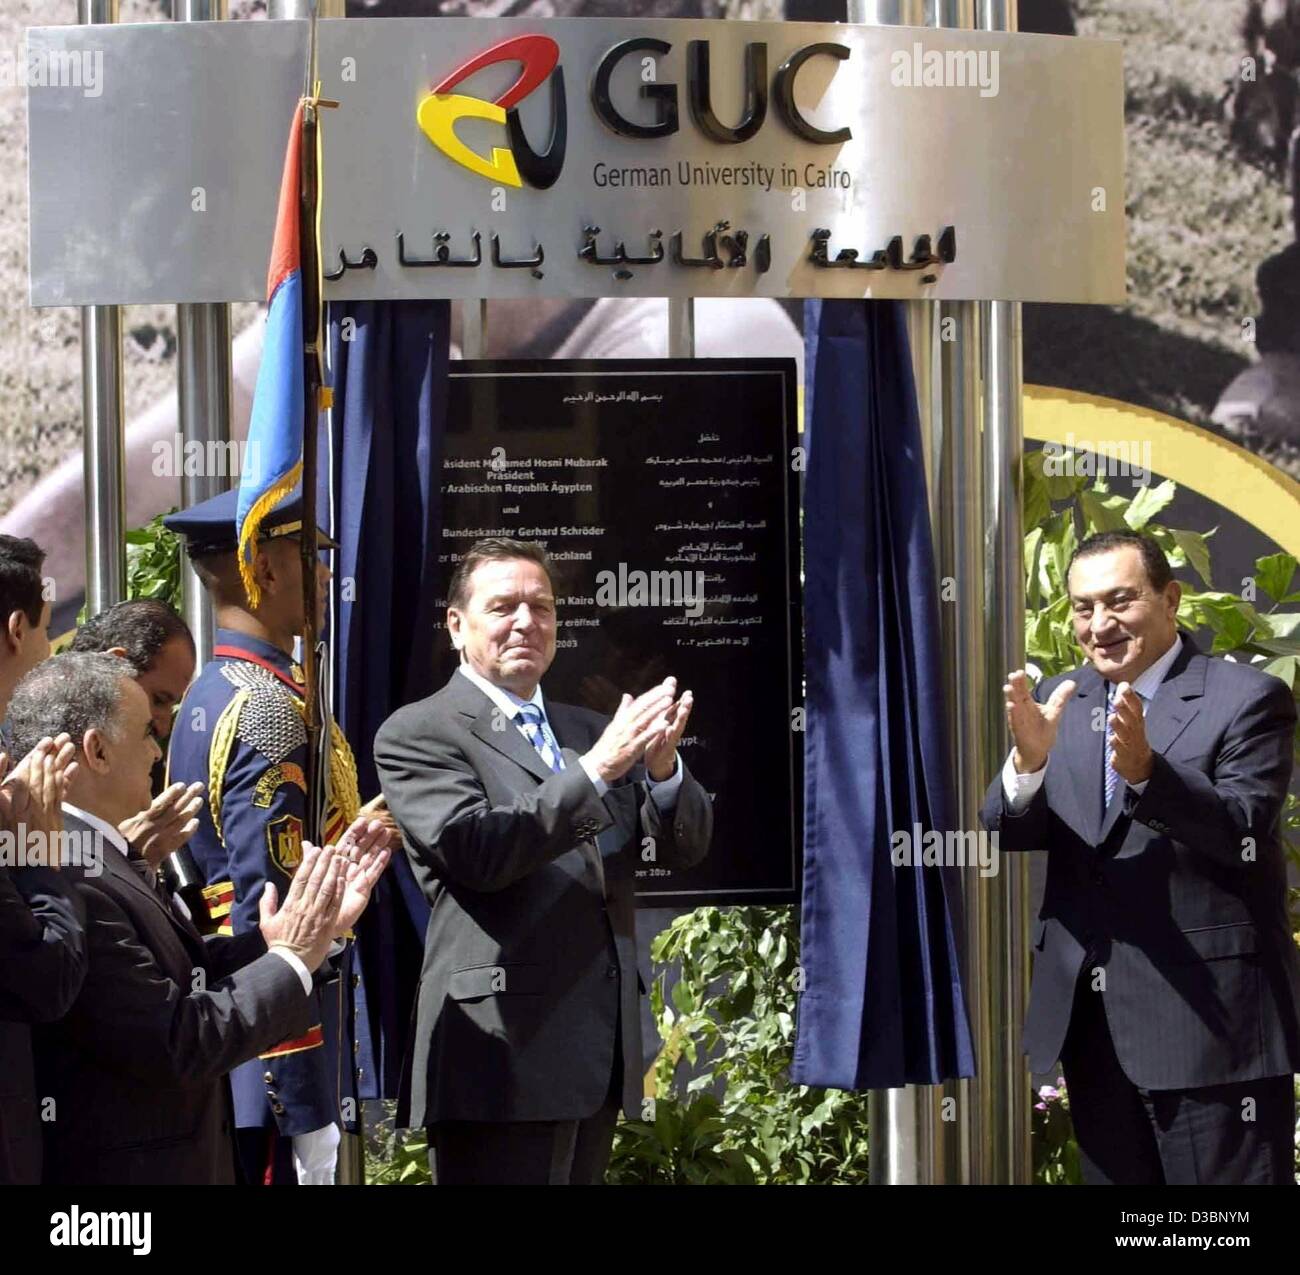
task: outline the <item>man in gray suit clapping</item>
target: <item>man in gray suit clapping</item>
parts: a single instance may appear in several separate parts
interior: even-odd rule
[[[693,702],[671,677],[635,698],[625,694],[611,720],[586,709],[543,700],[540,685],[556,649],[556,605],[549,562],[541,545],[493,538],[470,547],[448,589],[448,629],[462,662],[441,691],[392,715],[376,737],[375,758],[387,802],[400,827],[415,874],[431,906],[412,1055],[408,1062],[398,1120],[429,1127],[431,1167],[438,1183],[594,1183],[603,1178],[619,1108],[639,1118],[642,1092],[634,904],[635,871],[648,844],[658,865],[690,867],[707,854],[712,824],[711,801],[676,754]]]

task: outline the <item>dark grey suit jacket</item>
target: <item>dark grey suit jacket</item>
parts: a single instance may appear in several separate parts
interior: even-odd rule
[[[313,1003],[295,971],[278,956],[267,953],[260,932],[206,941],[150,888],[115,847],[104,844],[101,875],[74,866],[62,869],[86,910],[89,966],[83,987],[64,1019],[35,1031],[39,1093],[55,1100],[55,1118],[45,1124],[46,1181],[64,1184],[209,1184],[235,1181],[228,1072],[236,1065],[310,1028]],[[82,821],[64,818],[70,831],[88,832]]]
[[[564,754],[566,770],[554,775],[512,722],[502,719],[487,695],[457,671],[441,691],[390,716],[375,738],[375,757],[385,797],[401,828],[411,864],[431,907],[413,1037],[398,1110],[401,1123],[419,1126],[447,1120],[508,1121],[572,1120],[594,1115],[609,1094],[618,1024],[623,1071],[622,1105],[629,1116],[641,1116],[642,1077],[635,935],[634,872],[642,865],[643,838],[652,837],[656,864],[690,867],[706,855],[712,828],[712,803],[697,782],[685,772],[671,818],[664,817],[647,793],[641,766],[600,798],[578,761],[603,731],[608,720],[589,710],[546,701],[548,719]]]
[[[30,1024],[55,1021],[67,1011],[80,989],[86,971],[85,909],[61,873],[46,867],[27,867],[8,872],[0,867],[0,1185],[40,1183],[42,1154],[41,1121],[34,1073]]]
[[[1079,686],[1064,712],[1043,785],[1023,814],[1009,813],[999,773],[989,790],[981,817],[1004,851],[1047,850],[1046,893],[1034,937],[1034,969],[1024,1044],[1035,1072],[1054,1066],[1067,1032],[1079,971],[1105,967],[1103,1003],[1118,1058],[1129,1080],[1148,1089],[1182,1089],[1246,1081],[1300,1070],[1300,958],[1287,921],[1285,860],[1279,838],[1279,818],[1291,775],[1296,715],[1292,692],[1281,680],[1248,666],[1207,658],[1185,637],[1182,649],[1145,711],[1147,737],[1155,755],[1155,770],[1140,797],[1121,782],[1107,811],[1102,809],[1105,683],[1091,666],[1039,683],[1034,698],[1044,702],[1064,678]]]

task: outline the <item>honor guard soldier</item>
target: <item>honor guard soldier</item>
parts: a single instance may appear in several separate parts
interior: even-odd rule
[[[206,881],[205,896],[220,933],[243,933],[257,928],[260,895],[270,882],[282,901],[301,856],[307,813],[307,732],[304,711],[305,678],[291,656],[303,623],[300,494],[292,494],[264,518],[252,565],[259,602],[249,603],[237,561],[236,491],[232,490],[163,519],[168,528],[184,537],[195,570],[213,602],[217,625],[213,655],[183,698],[171,740],[169,780],[204,783],[208,795],[191,848]],[[258,1184],[333,1182],[341,1119],[355,1120],[350,948],[337,955],[324,979],[316,976],[321,1015],[309,1032],[234,1070],[231,1075],[240,1155],[246,1180]],[[326,774],[326,813],[318,841],[335,843],[359,812],[355,762],[345,738],[331,720]],[[318,563],[320,626],[331,571]],[[320,547],[338,547],[321,532]]]

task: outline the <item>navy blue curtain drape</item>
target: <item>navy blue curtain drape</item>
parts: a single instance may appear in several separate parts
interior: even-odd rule
[[[890,838],[896,830],[949,830],[953,805],[945,746],[937,592],[919,425],[902,307],[893,302],[813,301],[806,306],[807,464],[804,500],[806,693],[804,855],[801,949],[806,981],[799,1007],[792,1076],[797,1083],[845,1089],[885,1088],[974,1074],[974,1056],[959,969],[960,885],[955,869],[892,866]]]
[[[335,716],[354,750],[363,802],[380,791],[372,751],[376,731],[393,710],[433,692],[442,445],[446,418],[450,307],[446,301],[333,303],[329,309],[329,341],[335,406],[332,438],[322,437],[320,509],[333,509],[332,532],[340,545],[335,564],[332,652]],[[429,910],[403,854],[396,855],[360,923],[357,948],[360,978],[355,994],[360,1098],[396,1097]]]

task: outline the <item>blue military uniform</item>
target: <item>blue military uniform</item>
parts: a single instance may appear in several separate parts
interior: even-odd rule
[[[306,776],[307,750],[302,671],[283,650],[264,640],[228,629],[217,629],[213,655],[189,689],[179,709],[170,742],[169,782],[203,782],[208,793],[190,849],[206,883],[204,894],[218,933],[243,934],[257,927],[262,889],[271,880],[282,902],[301,858],[307,811]],[[233,1070],[231,1076],[237,1128],[266,1130],[272,1152],[262,1180],[272,1181],[271,1162],[288,1165],[288,1139],[336,1123],[352,1124],[356,1110],[352,1039],[351,946],[316,976],[320,1013],[310,1031]],[[320,841],[337,841],[358,811],[355,762],[342,733],[332,726],[326,781],[327,805]],[[167,526],[188,537],[192,556],[234,550],[234,492],[230,492],[166,519]],[[295,534],[301,527],[292,498],[269,515],[264,534]]]

